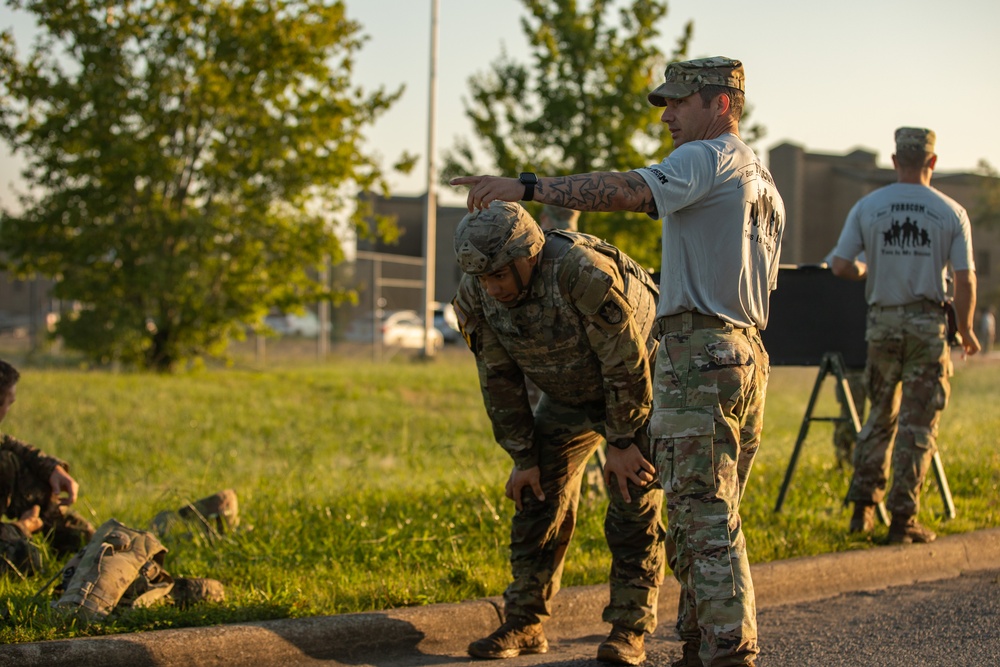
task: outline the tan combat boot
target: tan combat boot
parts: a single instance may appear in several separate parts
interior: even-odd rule
[[[471,643],[468,648],[468,655],[479,658],[509,658],[518,656],[522,654],[539,654],[548,652],[548,643],[540,623],[531,624],[519,619],[510,618],[490,635]]]
[[[854,507],[854,511],[850,522],[849,533],[870,532],[874,530],[875,520],[875,506],[871,504],[859,502],[855,502]]]
[[[894,516],[889,529],[888,538],[888,544],[928,543],[933,542],[936,538],[936,533],[918,523],[913,517],[902,517],[898,518]]]
[[[191,537],[191,528],[197,525],[210,539],[234,532],[240,523],[238,499],[234,490],[226,489],[215,494],[185,505],[176,511],[168,510],[158,513],[150,523],[150,531],[161,537],[165,537],[169,534],[180,532],[182,536]]]
[[[644,633],[615,625],[607,639],[598,647],[597,659],[606,663],[629,665],[637,665],[644,661],[646,656],[644,649]]]
[[[226,489],[217,493],[182,507],[179,511],[179,515],[183,519],[202,523],[207,528],[216,531],[220,534],[232,533],[239,525],[238,497],[233,489]]]
[[[177,607],[187,608],[200,602],[211,602],[217,603],[225,601],[225,592],[223,584],[215,579],[203,578],[193,578],[179,577],[174,579],[174,585],[168,597]]]

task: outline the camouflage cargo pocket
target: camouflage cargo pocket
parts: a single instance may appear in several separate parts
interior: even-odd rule
[[[650,421],[650,436],[653,443],[654,464],[659,472],[662,486],[667,493],[686,495],[696,494],[715,489],[713,442],[715,431],[714,406],[700,406],[685,408],[660,408],[653,411]]]
[[[932,395],[931,406],[934,410],[942,411],[947,407],[950,396],[950,383],[949,378],[952,372],[951,362],[949,358],[940,368],[940,373]]]
[[[695,501],[691,503],[691,524],[688,528],[689,543],[692,550],[692,576],[697,598],[717,600],[728,599],[735,596],[735,580],[732,563],[728,507],[720,501],[704,502]]]
[[[710,343],[705,346],[705,352],[710,360],[708,368],[699,371],[702,383],[715,388],[715,392],[706,392],[705,400],[717,401],[724,414],[729,412],[735,403],[742,399],[749,377],[757,370],[753,361],[753,350],[748,340],[742,336],[735,336],[730,339]]]

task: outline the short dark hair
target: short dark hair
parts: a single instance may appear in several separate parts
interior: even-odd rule
[[[0,393],[4,393],[10,390],[20,380],[20,373],[14,366],[0,358]]]
[[[744,92],[734,88],[718,85],[704,85],[698,92],[703,102],[703,106],[707,108],[713,99],[719,95],[724,94],[728,96],[730,100],[730,116],[737,121],[741,119],[743,112],[745,101],[745,96]]]
[[[901,149],[897,149],[895,155],[898,166],[903,169],[921,169],[925,168],[930,160],[935,154],[926,151],[920,148],[907,148]]]

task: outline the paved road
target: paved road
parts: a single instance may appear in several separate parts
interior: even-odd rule
[[[850,593],[819,601],[759,609],[759,630],[762,641],[761,667],[923,667],[1000,666],[1000,570],[975,572],[955,578],[867,592]],[[601,634],[567,641],[554,641],[548,654],[540,656],[525,656],[500,662],[472,661],[459,652],[436,656],[421,656],[369,663],[378,667],[435,667],[461,664],[500,665],[507,667],[607,667],[594,658]],[[680,656],[680,644],[672,638],[672,628],[664,627],[647,641],[647,666],[666,666]],[[317,665],[323,662],[311,661],[300,664]]]
[[[793,665],[824,667],[898,667],[924,666],[929,667],[1000,666],[1000,573],[999,569],[966,574],[957,578],[886,589],[881,591],[844,594],[818,603],[792,605],[763,610],[760,614],[761,635],[765,642],[767,660],[762,667]]]

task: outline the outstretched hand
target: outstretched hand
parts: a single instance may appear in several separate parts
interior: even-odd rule
[[[470,213],[477,209],[481,210],[487,208],[491,202],[497,200],[511,202],[516,202],[521,200],[525,193],[525,186],[518,179],[484,175],[456,177],[449,182],[451,186],[461,186],[466,185],[470,187],[467,199],[467,208]]]

